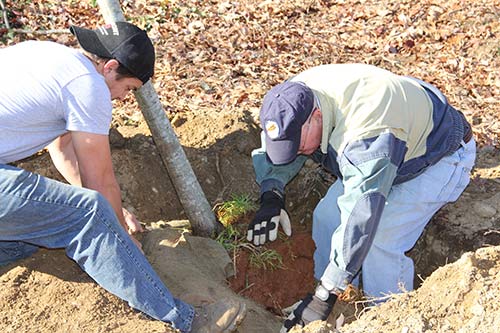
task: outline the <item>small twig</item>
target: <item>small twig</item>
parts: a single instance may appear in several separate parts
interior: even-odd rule
[[[234,275],[235,280],[237,276],[237,261],[236,263],[237,255],[237,248],[236,246],[233,250],[233,263]]]
[[[218,174],[221,181],[222,186],[225,187],[225,181],[220,170],[220,164],[219,155],[220,154],[216,153],[216,168],[217,174]]]
[[[55,34],[70,34],[70,31],[67,29],[60,29],[40,30],[36,30],[16,29],[12,29],[13,33],[24,34],[44,35]]]
[[[381,56],[382,59],[387,62],[396,67],[401,68],[399,69],[404,69],[404,65],[403,67],[399,62],[388,58],[384,56]]]
[[[0,0],[0,5],[2,10],[2,14],[4,22],[6,28],[10,30],[10,25],[8,20],[7,11],[5,5],[5,0]]]
[[[224,185],[224,186],[218,194],[216,200],[214,201],[218,202],[222,202],[224,197],[224,193],[229,189],[230,185],[231,184],[226,184],[228,185]]]
[[[252,283],[246,287],[238,292],[239,296],[240,295],[245,291],[249,289],[256,284],[254,283]]]

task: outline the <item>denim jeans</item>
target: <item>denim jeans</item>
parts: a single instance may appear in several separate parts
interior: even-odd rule
[[[40,247],[51,248],[64,248],[68,257],[72,259],[91,277],[105,289],[128,302],[130,306],[141,311],[155,319],[170,323],[176,328],[189,333],[195,310],[189,305],[173,297],[142,253],[133,242],[118,220],[113,209],[106,199],[96,191],[64,184],[12,166],[0,164],[0,266],[31,255]]]
[[[413,260],[405,255],[415,244],[433,215],[446,203],[456,201],[468,184],[470,179],[470,172],[475,162],[475,143],[473,139],[469,143],[464,144],[453,154],[442,159],[437,163],[415,178],[406,182],[391,187],[373,243],[362,265],[362,274],[363,290],[367,296],[376,297],[383,297],[389,294],[413,290],[414,268]],[[313,238],[316,244],[316,250],[314,255],[315,267],[315,278],[319,280],[325,278],[329,281],[339,281],[339,277],[326,275],[334,275],[335,270],[346,269],[341,267],[334,269],[329,269],[331,251],[336,249],[337,253],[342,253],[343,246],[342,241],[332,241],[332,237],[335,231],[340,232],[344,228],[340,223],[340,211],[337,205],[337,198],[343,194],[344,189],[341,181],[337,180],[330,188],[324,198],[318,203],[313,215]],[[343,285],[338,287],[343,290]]]

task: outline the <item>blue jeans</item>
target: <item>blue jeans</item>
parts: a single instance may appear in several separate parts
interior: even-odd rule
[[[68,257],[72,259],[91,277],[104,288],[127,302],[133,307],[158,320],[171,323],[174,327],[184,332],[190,332],[194,309],[189,305],[173,297],[142,253],[133,242],[118,220],[113,209],[106,199],[96,191],[64,184],[12,166],[0,164],[0,266],[31,255],[40,247],[51,248],[64,248]]]
[[[412,180],[393,186],[388,196],[384,210],[371,247],[362,265],[362,274],[363,290],[367,296],[376,297],[383,297],[389,294],[413,290],[414,268],[413,260],[405,255],[415,244],[433,215],[446,203],[456,201],[468,184],[470,179],[470,172],[475,162],[475,143],[472,139],[469,143],[462,145],[453,155],[445,157]],[[344,190],[342,182],[337,180],[330,188],[325,197],[321,199],[313,214],[313,238],[316,244],[316,250],[314,255],[315,267],[315,276],[316,280],[339,281],[337,276],[324,276],[336,270],[328,270],[332,249],[336,249],[337,253],[342,253],[343,244],[342,237],[333,237],[334,233],[338,236],[343,234],[345,227],[340,222],[340,211],[337,205],[337,198],[342,195]],[[343,289],[344,285],[337,288]]]

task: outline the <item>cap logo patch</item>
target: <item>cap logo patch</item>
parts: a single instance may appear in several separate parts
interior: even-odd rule
[[[107,24],[98,28],[99,32],[103,35],[108,35],[108,29],[112,28],[113,35],[118,36],[119,34],[119,32],[116,24]]]
[[[274,121],[266,121],[265,126],[266,131],[268,136],[272,139],[276,139],[278,137],[279,133],[279,129],[278,124]]]

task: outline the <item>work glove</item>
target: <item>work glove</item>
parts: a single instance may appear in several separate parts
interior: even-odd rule
[[[279,333],[285,333],[291,330],[296,325],[303,327],[312,322],[318,320],[325,321],[330,314],[337,298],[336,294],[330,294],[325,301],[321,300],[318,296],[309,293],[301,302],[285,321]]]
[[[290,220],[288,214],[285,209],[285,203],[283,195],[276,190],[264,192],[261,196],[260,203],[260,207],[251,223],[248,225],[247,240],[256,245],[262,245],[267,241],[273,241],[277,239],[278,231],[278,227],[281,223],[283,230],[288,237],[292,235]]]

